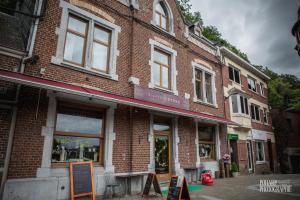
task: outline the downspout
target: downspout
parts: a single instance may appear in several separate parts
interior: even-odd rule
[[[0,198],[1,200],[3,195],[4,189],[4,184],[6,183],[7,179],[9,165],[11,154],[13,143],[14,134],[16,125],[16,121],[18,108],[17,106],[20,94],[21,86],[19,83],[17,86],[16,96],[14,101],[0,101],[0,103],[9,103],[14,105],[12,109],[12,117],[7,147],[2,177],[1,183],[0,194]],[[28,47],[29,49],[28,54],[27,56],[22,58],[21,61],[18,72],[19,71],[20,73],[24,73],[25,67],[24,61],[32,57],[33,49],[34,49],[34,45],[39,19],[42,8],[43,2],[44,0],[38,0],[39,3],[37,4],[36,11],[36,15],[39,16],[39,17],[35,18],[35,21],[32,29],[32,33],[30,39],[30,43]]]

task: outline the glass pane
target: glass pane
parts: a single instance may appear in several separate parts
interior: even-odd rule
[[[169,173],[169,140],[168,136],[155,136],[155,172],[158,174],[162,174]]]
[[[200,81],[196,80],[196,91],[197,99],[203,100],[202,89],[202,83]]]
[[[107,70],[108,58],[108,52],[109,48],[108,47],[98,43],[94,42],[93,45],[93,57],[92,64],[93,68],[95,68],[102,71],[106,71]]]
[[[160,13],[161,14],[165,15],[165,12],[161,4],[162,3],[157,3],[155,9],[155,11]]]
[[[170,125],[164,124],[154,124],[153,127],[154,131],[163,131],[170,130]]]
[[[80,64],[82,64],[82,59],[84,44],[84,38],[78,36],[71,33],[67,33],[66,41],[65,46],[64,59],[70,61]]]
[[[64,162],[85,161],[89,161],[91,160],[95,162],[99,162],[99,153],[100,145],[100,139],[98,138],[84,138],[80,137],[58,136],[54,136],[52,154],[52,162]]]
[[[160,25],[160,14],[156,13],[155,14],[155,23],[156,25]]]
[[[167,29],[167,21],[165,17],[163,15],[161,18],[161,28],[166,29]]]
[[[83,113],[86,111],[77,110],[73,110],[66,108],[66,112],[60,113],[57,114],[56,123],[56,131],[66,132],[79,133],[100,134],[102,131],[103,120],[101,118],[100,114],[96,113],[92,115],[89,113]]]
[[[240,97],[240,101],[241,111],[243,113],[245,113],[244,104],[244,99],[241,95]]]
[[[94,32],[94,39],[107,43],[109,43],[110,36],[110,32],[99,28],[95,27]]]
[[[86,29],[87,23],[77,19],[78,18],[75,18],[71,16],[70,15],[68,25],[68,29],[70,29],[77,32],[85,35],[86,31]]]
[[[229,76],[230,80],[234,80],[233,73],[233,68],[229,67]]]
[[[154,52],[154,61],[158,62],[167,66],[169,65],[169,56],[160,52],[156,50]]]
[[[255,119],[255,114],[254,105],[251,105],[251,118],[254,119]]]
[[[249,114],[248,107],[248,102],[247,98],[243,99],[245,100],[245,106],[246,114]]]
[[[166,67],[162,67],[162,86],[165,88],[169,88],[169,69]]]
[[[257,160],[259,161],[263,161],[264,160],[263,153],[263,145],[262,147],[263,143],[261,142],[257,142]]]
[[[198,69],[195,69],[195,73],[196,79],[200,80],[201,82],[202,80],[202,71]]]
[[[200,158],[213,159],[214,149],[214,144],[201,144],[200,142],[199,147],[199,154]]]
[[[153,74],[154,84],[158,86],[160,86],[160,65],[159,65],[155,63],[154,62],[153,69]]]
[[[199,127],[198,130],[199,137],[199,141],[208,141],[213,142],[214,140],[214,127],[210,126],[211,127]]]
[[[233,114],[234,113],[238,113],[238,101],[237,97],[239,96],[235,95],[231,97],[232,103]]]
[[[255,112],[256,120],[258,120],[259,122],[260,118],[260,114],[259,109],[256,105],[255,108]]]
[[[240,83],[240,78],[239,71],[238,70],[234,70],[235,82]]]
[[[205,78],[206,94],[207,102],[209,103],[213,103],[212,96],[212,82],[211,75],[206,73],[205,74]]]

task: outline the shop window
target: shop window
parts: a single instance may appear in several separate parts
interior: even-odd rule
[[[264,142],[262,141],[256,141],[256,161],[264,161],[265,156],[264,153]]]
[[[70,68],[79,71],[81,71],[95,75],[103,76],[114,80],[118,80],[118,77],[116,73],[116,60],[119,53],[117,48],[118,34],[121,30],[120,27],[104,19],[92,14],[92,13],[79,8],[62,0],[60,5],[63,9],[60,27],[57,32],[58,34],[58,38],[56,55],[52,57],[51,62],[54,64]]]
[[[255,79],[254,79],[250,77],[248,77],[248,88],[253,91],[256,92],[257,90],[256,86],[256,82]]]
[[[103,126],[104,118],[104,111],[94,111],[99,108],[84,109],[77,106],[71,107],[63,103],[60,103],[57,109],[55,132],[54,133],[52,156],[52,163],[64,163],[69,162],[88,161],[92,161],[96,163],[103,164],[102,159],[104,147],[104,130]]]
[[[194,65],[194,79],[195,93],[196,97],[195,100],[198,101],[210,104],[216,105],[216,100],[215,85],[215,76],[214,72],[196,64],[192,64]]]
[[[260,121],[260,111],[259,106],[252,104],[251,105],[251,117],[253,120]]]
[[[231,66],[228,67],[229,71],[229,79],[239,84],[240,84],[240,71],[235,68]]]
[[[199,126],[198,129],[199,147],[199,157],[205,159],[215,159],[215,131],[213,126],[205,127],[203,127]]]
[[[155,9],[155,22],[157,26],[165,30],[169,29],[168,28],[168,21],[169,21],[168,17],[168,13],[166,12],[165,5],[164,6],[163,2],[160,2],[156,4]]]
[[[233,95],[232,97],[231,95],[232,111],[234,113],[239,113],[249,115],[248,99],[245,97],[241,95]]]
[[[171,70],[170,55],[164,52],[157,49],[155,49],[154,52],[154,61],[153,72],[154,82],[155,86],[166,89],[170,90],[171,88],[171,80],[170,82],[171,76],[170,78]]]

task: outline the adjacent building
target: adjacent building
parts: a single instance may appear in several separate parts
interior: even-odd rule
[[[229,133],[238,135],[241,148],[246,148],[246,143],[250,138],[253,152],[258,152],[258,159],[253,158],[253,171],[258,172],[258,165],[269,167],[273,165],[268,152],[273,152],[274,141],[268,112],[266,88],[267,77],[243,62],[231,60],[241,72],[237,102],[244,93],[249,95],[249,113],[253,110],[253,121],[248,115],[244,121],[229,115],[228,107],[232,98],[228,66],[230,62],[225,49],[223,58],[218,47],[202,36],[202,29],[200,24],[190,25],[184,20],[177,7],[175,0],[141,0],[137,1],[115,0],[98,1],[78,0],[36,0],[34,4],[32,13],[16,12],[31,17],[27,38],[17,36],[4,40],[14,45],[1,45],[0,52],[0,131],[0,167],[2,179],[1,186],[5,199],[69,199],[69,162],[93,160],[94,164],[94,174],[96,194],[103,195],[106,187],[106,177],[110,176],[122,185],[121,192],[140,192],[148,172],[156,172],[160,182],[166,182],[172,174],[185,175],[190,182],[198,179],[200,170],[210,170],[214,173],[223,170],[219,163],[225,153],[229,153]],[[263,87],[265,90],[249,91],[247,84],[247,75],[258,81],[250,87]],[[243,156],[239,163],[240,169],[246,169],[247,156]],[[7,12],[5,16],[19,21],[25,18]],[[20,41],[12,38],[22,38],[23,48],[16,48]]]
[[[235,162],[237,163],[242,174],[275,172],[277,167],[276,156],[275,139],[272,127],[272,123],[268,103],[268,95],[267,82],[270,78],[249,63],[242,59],[225,47],[221,47],[222,56],[224,63],[223,71],[224,87],[224,95],[226,99],[227,116],[231,120],[239,124],[239,126],[231,125],[227,126],[228,141],[231,155],[231,162]]]

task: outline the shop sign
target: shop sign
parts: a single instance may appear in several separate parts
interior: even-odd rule
[[[236,134],[228,134],[228,139],[231,140],[238,140],[238,135]]]
[[[150,102],[164,105],[177,108],[189,110],[189,102],[187,99],[163,92],[148,88],[146,88],[135,85],[134,92],[134,98],[136,99]]]
[[[267,140],[267,136],[266,132],[258,130],[252,129],[252,138],[255,140],[262,140],[266,141]]]

